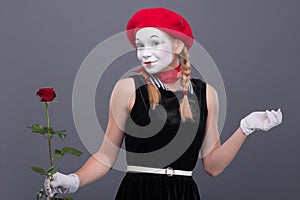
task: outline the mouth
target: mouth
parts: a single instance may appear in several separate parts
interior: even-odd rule
[[[150,66],[158,61],[146,61],[148,62],[144,62],[144,63],[146,66]]]

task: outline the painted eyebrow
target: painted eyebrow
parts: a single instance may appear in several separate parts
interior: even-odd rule
[[[157,38],[161,38],[159,36],[155,35],[151,35],[150,38],[156,37]],[[139,41],[139,38],[137,38],[136,37],[135,42]]]
[[[150,38],[156,37],[159,38],[159,36],[155,35],[151,35]],[[136,40],[139,40],[139,38],[136,38]]]
[[[159,38],[159,36],[155,35],[151,35],[150,38],[155,37]]]

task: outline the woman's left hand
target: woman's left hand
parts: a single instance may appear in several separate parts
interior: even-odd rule
[[[276,126],[282,123],[282,113],[280,109],[280,107],[277,111],[271,110],[272,111],[267,110],[262,112],[253,112],[244,118],[240,121],[240,126],[242,130],[245,135],[249,135],[252,133],[256,130],[260,130],[267,131]]]

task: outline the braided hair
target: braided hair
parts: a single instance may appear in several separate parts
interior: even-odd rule
[[[189,102],[188,95],[188,90],[190,82],[190,75],[191,71],[189,57],[189,53],[186,46],[184,46],[183,50],[180,56],[181,56],[182,60],[182,67],[181,65],[182,70],[182,74],[183,74],[181,83],[183,87],[183,94],[184,94],[183,98],[180,102],[180,108],[179,108],[181,116],[182,121],[184,122],[188,119],[191,119],[193,122],[193,117]],[[153,84],[149,79],[149,75],[150,76],[147,72],[143,72],[142,75],[146,82],[149,96],[150,107],[154,110],[156,106],[160,101],[161,95],[158,89]]]
[[[182,80],[183,91],[184,95],[183,98],[180,103],[180,110],[182,121],[185,122],[187,118],[193,120],[193,116],[191,110],[188,98],[188,89],[190,82],[190,75],[191,71],[189,57],[189,53],[186,47],[186,45],[183,49],[182,54],[181,56],[183,61],[182,66],[182,75],[183,73]]]

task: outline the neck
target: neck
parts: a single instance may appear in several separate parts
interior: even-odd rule
[[[154,74],[153,75],[160,79],[164,84],[170,84],[175,82],[182,77],[181,64],[178,65],[178,66],[170,70],[164,71],[159,72]]]

